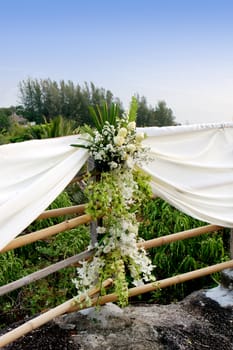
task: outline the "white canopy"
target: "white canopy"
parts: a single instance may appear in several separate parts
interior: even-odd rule
[[[151,175],[153,192],[183,212],[203,221],[227,227],[233,227],[233,123],[226,124],[203,125],[189,126],[183,126],[160,128],[146,128],[145,131],[148,136],[146,142],[149,147],[155,160],[142,168]]]
[[[155,127],[140,129],[147,133],[148,137],[144,142],[150,147],[153,161],[141,167],[152,176],[152,184],[153,192],[187,214],[207,222],[233,228],[233,123],[220,124],[167,127],[159,128]],[[0,250],[30,224],[57,196],[67,185],[88,159],[88,152],[83,149],[71,147],[72,143],[79,143],[77,135],[51,139],[35,140],[0,146]]]
[[[77,142],[77,136],[63,137],[39,140],[35,140],[0,146],[0,250],[27,227],[33,221],[34,221],[63,190],[88,159],[88,154],[86,150],[69,146],[73,143]]]

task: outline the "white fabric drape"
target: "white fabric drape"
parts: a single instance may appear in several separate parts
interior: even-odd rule
[[[182,211],[194,217],[207,222],[228,227],[233,227],[233,124],[231,123],[222,124],[187,126],[168,127],[162,128],[145,128],[144,130],[148,136],[145,142],[150,148],[153,160],[142,168],[151,175],[153,192],[173,205]]]
[[[83,149],[72,147],[70,145],[77,142],[77,136],[70,136],[66,137],[28,141],[19,143],[0,146],[0,250],[27,227],[50,204],[67,185],[86,161],[88,157],[87,151]]]
[[[158,128],[152,127],[137,130],[146,132],[148,136],[144,143],[150,147],[153,160],[141,168],[151,175],[153,192],[187,214],[207,222],[233,228],[233,124],[215,124],[210,125],[182,126]],[[69,145],[78,143],[78,136],[69,136],[51,139],[35,140],[20,143],[0,146],[0,250],[30,224],[57,196],[66,186],[79,170],[88,158],[88,152],[81,148],[74,148]]]

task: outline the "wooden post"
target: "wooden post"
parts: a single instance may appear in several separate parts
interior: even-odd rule
[[[96,242],[97,244],[97,236],[98,236],[97,232],[97,228],[98,224],[97,221],[91,221],[90,224],[91,241],[91,244],[94,248],[95,244]]]
[[[90,222],[90,227],[91,241],[91,245],[94,247],[97,242],[98,238],[97,228],[98,226],[98,220],[96,220]],[[91,171],[93,176],[91,177],[92,181],[96,181],[95,182],[100,180],[100,174],[96,172],[94,172],[95,167],[95,163],[93,157],[89,157],[87,165],[89,173]]]

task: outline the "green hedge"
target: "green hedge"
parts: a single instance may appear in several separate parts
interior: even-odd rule
[[[221,230],[216,232],[205,234],[197,237],[175,242],[155,248],[150,249],[149,254],[155,266],[154,273],[157,280],[163,279],[210,265],[222,262],[228,259],[228,246],[229,232],[226,230]],[[144,220],[140,226],[140,236],[147,240],[194,228],[205,225],[206,223],[194,219],[175,209],[167,203],[160,199],[155,199],[148,202],[144,211]],[[156,291],[150,295],[150,301],[154,302],[167,303],[182,299],[188,294],[195,290],[211,286],[216,282],[216,278],[218,279],[217,273],[216,275],[194,280],[183,284],[179,284],[165,289]]]

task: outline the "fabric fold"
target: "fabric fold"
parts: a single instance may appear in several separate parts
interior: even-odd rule
[[[0,147],[0,170],[4,169],[0,173],[0,250],[19,234],[46,209],[49,205],[64,189],[84,164],[88,158],[88,152],[80,148],[71,147],[71,145],[77,141],[77,136],[64,137],[51,139],[29,141],[21,143],[5,145]]]
[[[181,211],[196,218],[206,222],[227,227],[233,227],[233,123],[228,123],[224,124],[214,124],[160,128],[144,128],[148,136],[144,143],[150,147],[152,162],[148,164],[144,164],[142,167],[152,178],[152,186],[154,194],[162,198]]]

